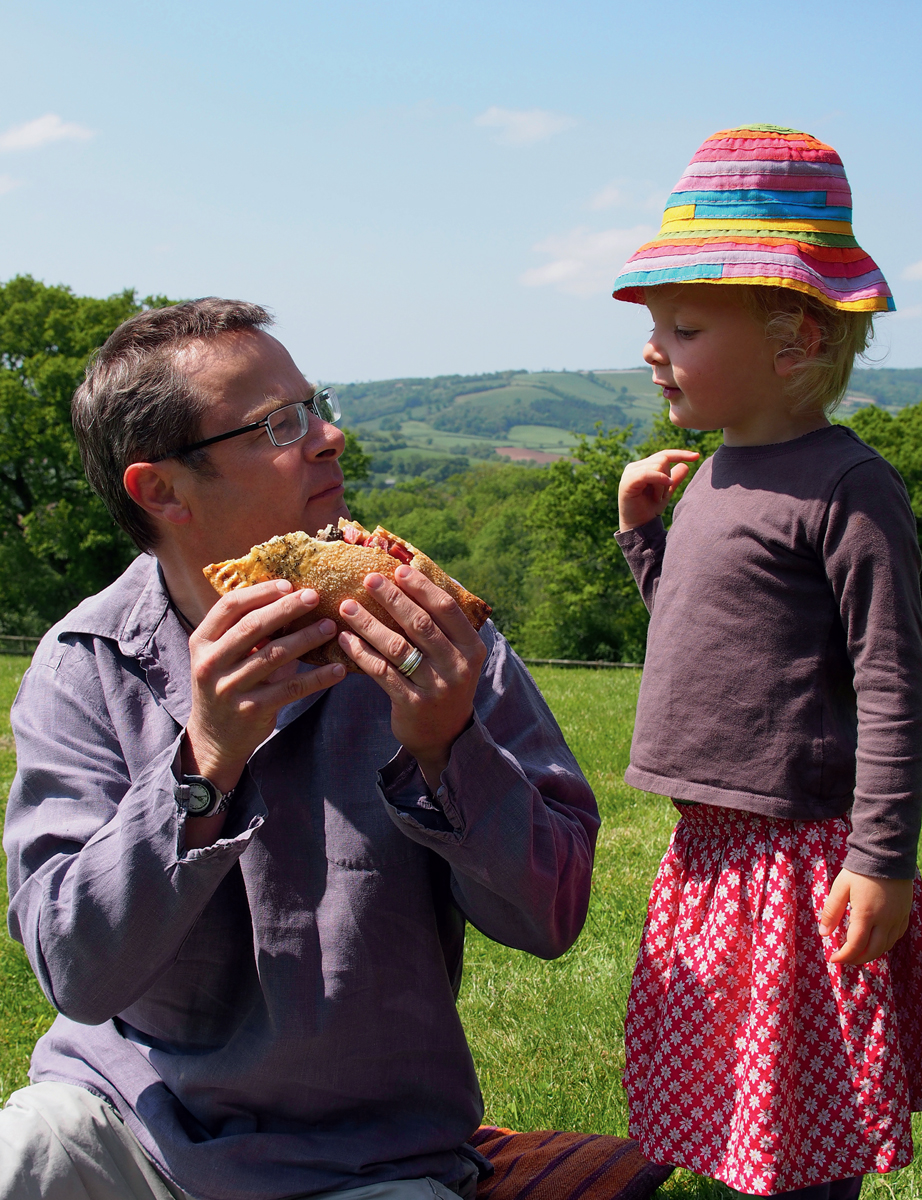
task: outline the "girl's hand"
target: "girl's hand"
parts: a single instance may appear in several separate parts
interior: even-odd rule
[[[850,902],[851,909],[846,941],[830,958],[831,962],[861,965],[872,961],[891,949],[907,930],[913,895],[913,880],[899,880],[868,877],[843,868],[833,882],[819,922],[820,935],[827,938],[839,925]]]
[[[624,532],[646,523],[664,512],[673,493],[689,473],[689,464],[700,457],[699,453],[685,449],[666,449],[658,452],[643,460],[628,464],[623,473],[619,488],[619,501],[620,531]],[[669,464],[674,462],[679,464],[669,469]]]

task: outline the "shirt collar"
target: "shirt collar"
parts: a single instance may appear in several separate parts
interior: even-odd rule
[[[56,632],[59,640],[68,634],[83,634],[115,640],[122,655],[137,660],[151,689],[168,713],[183,727],[187,724],[191,708],[191,678],[188,636],[171,601],[158,559],[142,553],[110,587],[83,602],[59,623]],[[327,695],[325,690],[291,703],[280,711],[275,732],[285,727]],[[315,669],[300,663],[302,672]]]
[[[113,640],[125,657],[137,659],[151,689],[172,717],[183,727],[187,722],[191,706],[191,682],[188,637],[172,605],[159,563],[153,555],[140,554],[111,586],[84,601],[61,621],[55,631],[59,641],[71,634],[82,634]]]

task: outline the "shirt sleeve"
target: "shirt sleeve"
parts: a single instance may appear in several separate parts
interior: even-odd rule
[[[657,588],[661,574],[666,542],[666,531],[661,518],[657,517],[651,521],[624,532],[616,532],[615,538],[622,550],[640,591],[643,601],[649,612],[653,612]]]
[[[854,466],[839,483],[831,499],[822,540],[822,554],[841,617],[854,670],[858,725],[855,792],[846,868],[861,874],[886,878],[912,878],[916,872],[916,856],[922,810],[922,598],[920,594],[920,557],[915,518],[902,480],[887,462],[877,458]]]
[[[48,1001],[68,1017],[85,1024],[100,1024],[132,1005],[170,965],[198,917],[263,820],[265,809],[257,789],[245,773],[220,841],[205,849],[184,851],[184,813],[178,809],[174,793],[181,729],[165,715],[160,747],[137,778],[131,777],[87,647],[71,647],[63,665],[38,662],[27,672],[11,714],[19,764],[8,802],[4,844],[8,857],[9,933],[23,944]]]
[[[477,692],[473,724],[456,740],[432,806],[421,772],[404,750],[379,773],[378,786],[390,815],[407,836],[437,852],[451,866],[453,899],[468,920],[493,940],[547,959],[561,955],[575,941],[585,921],[599,818],[594,796],[530,675],[503,638],[490,627],[486,638],[490,651]]]

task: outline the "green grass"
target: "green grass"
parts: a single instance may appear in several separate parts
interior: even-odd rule
[[[636,792],[623,783],[640,672],[624,670],[572,670],[540,666],[533,672],[598,797],[603,823],[598,848],[592,900],[586,926],[576,945],[559,960],[547,963],[497,945],[474,931],[469,931],[460,1009],[481,1078],[488,1122],[521,1129],[557,1128],[626,1135],[627,1111],[620,1080],[624,1054],[622,1025],[629,984],[650,886],[673,823],[673,809],[660,798]],[[31,1045],[48,1024],[52,1014],[30,973],[23,951],[4,934],[0,935],[0,1099],[24,1082]],[[6,713],[28,660],[0,657],[0,794],[5,798],[15,765]],[[866,1180],[862,1200],[922,1200],[922,1152],[907,1170]],[[729,1190],[687,1171],[676,1171],[662,1190],[664,1200],[725,1200]],[[922,1124],[917,1114],[914,1126],[917,1145],[922,1137]]]
[[[44,997],[31,971],[23,948],[9,937],[4,923],[0,936],[0,1103],[4,1102],[11,1091],[26,1084],[29,1058],[34,1042],[49,1026],[54,1014]],[[0,814],[5,811],[6,800],[15,770],[15,751],[9,723],[9,709],[29,659],[0,655]],[[7,905],[6,858],[0,851],[0,904],[5,914]]]

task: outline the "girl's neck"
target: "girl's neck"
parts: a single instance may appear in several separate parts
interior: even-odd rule
[[[776,410],[766,410],[755,415],[743,425],[727,427],[723,430],[724,443],[729,446],[752,446],[778,443],[792,440],[830,425],[824,413],[794,413]]]

